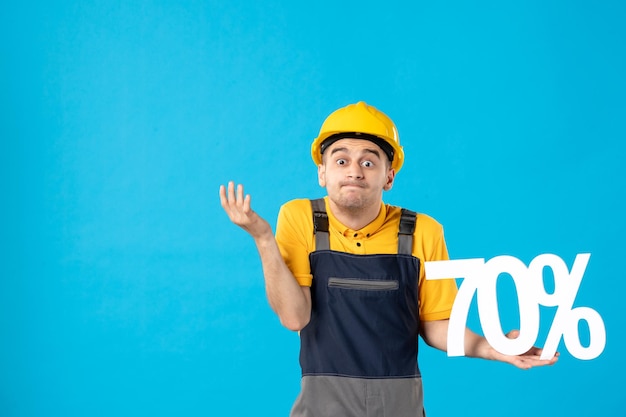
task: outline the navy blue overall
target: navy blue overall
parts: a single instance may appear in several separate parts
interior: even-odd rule
[[[302,369],[302,390],[292,409],[292,417],[374,417],[423,416],[422,383],[417,361],[419,324],[418,299],[419,259],[412,256],[412,242],[416,219],[416,213],[403,209],[399,230],[398,254],[358,255],[329,250],[328,218],[323,199],[312,200],[316,250],[309,255],[313,280],[311,288],[312,310],[310,323],[300,332],[301,344],[300,361]]]

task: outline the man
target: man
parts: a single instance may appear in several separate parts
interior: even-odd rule
[[[424,262],[449,259],[441,226],[431,217],[384,204],[382,192],[391,189],[396,174],[402,167],[404,155],[394,123],[383,113],[362,101],[335,111],[327,118],[312,145],[312,157],[318,168],[318,182],[327,192],[327,198],[315,200],[293,200],[280,209],[275,238],[269,224],[251,209],[249,195],[244,197],[243,185],[220,187],[221,204],[233,222],[247,231],[254,239],[261,258],[269,303],[286,328],[300,332],[301,343],[302,389],[292,411],[291,416],[410,416],[423,415],[422,383],[417,360],[418,334],[431,346],[446,351],[448,322],[456,293],[455,280],[425,280]],[[491,348],[484,338],[466,329],[465,350],[467,356],[507,362],[523,369],[555,363],[557,359],[539,360],[540,349],[534,348],[520,357],[503,355]]]

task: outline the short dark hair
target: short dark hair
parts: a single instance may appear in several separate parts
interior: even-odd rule
[[[356,132],[342,132],[330,136],[321,143],[320,148],[320,152],[322,156],[327,148],[338,140],[347,138],[367,140],[372,142],[380,147],[386,155],[390,162],[393,162],[394,156],[394,149],[388,142],[381,138],[377,136],[369,134]]]

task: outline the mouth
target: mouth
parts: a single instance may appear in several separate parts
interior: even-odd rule
[[[362,188],[360,189],[366,188],[366,185],[362,183],[352,182],[345,182],[340,184],[342,188]]]

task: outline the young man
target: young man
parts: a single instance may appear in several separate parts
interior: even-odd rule
[[[254,239],[261,258],[269,303],[285,327],[300,332],[301,343],[302,389],[292,411],[291,416],[410,416],[423,415],[422,383],[417,360],[418,334],[431,346],[446,351],[448,322],[456,293],[455,280],[425,280],[424,262],[448,259],[442,226],[431,217],[384,204],[382,198],[383,191],[391,189],[396,174],[402,167],[404,156],[395,125],[390,118],[372,106],[359,102],[335,111],[327,118],[312,145],[312,157],[318,168],[318,182],[327,192],[327,198],[315,200],[294,200],[285,204],[280,210],[275,238],[269,224],[250,208],[250,195],[244,197],[243,186],[220,186],[221,203],[232,222],[245,229]],[[556,363],[557,356],[548,361],[539,359],[540,349],[534,348],[520,357],[503,355],[491,348],[485,339],[466,329],[465,350],[467,356],[507,362],[523,369]]]

